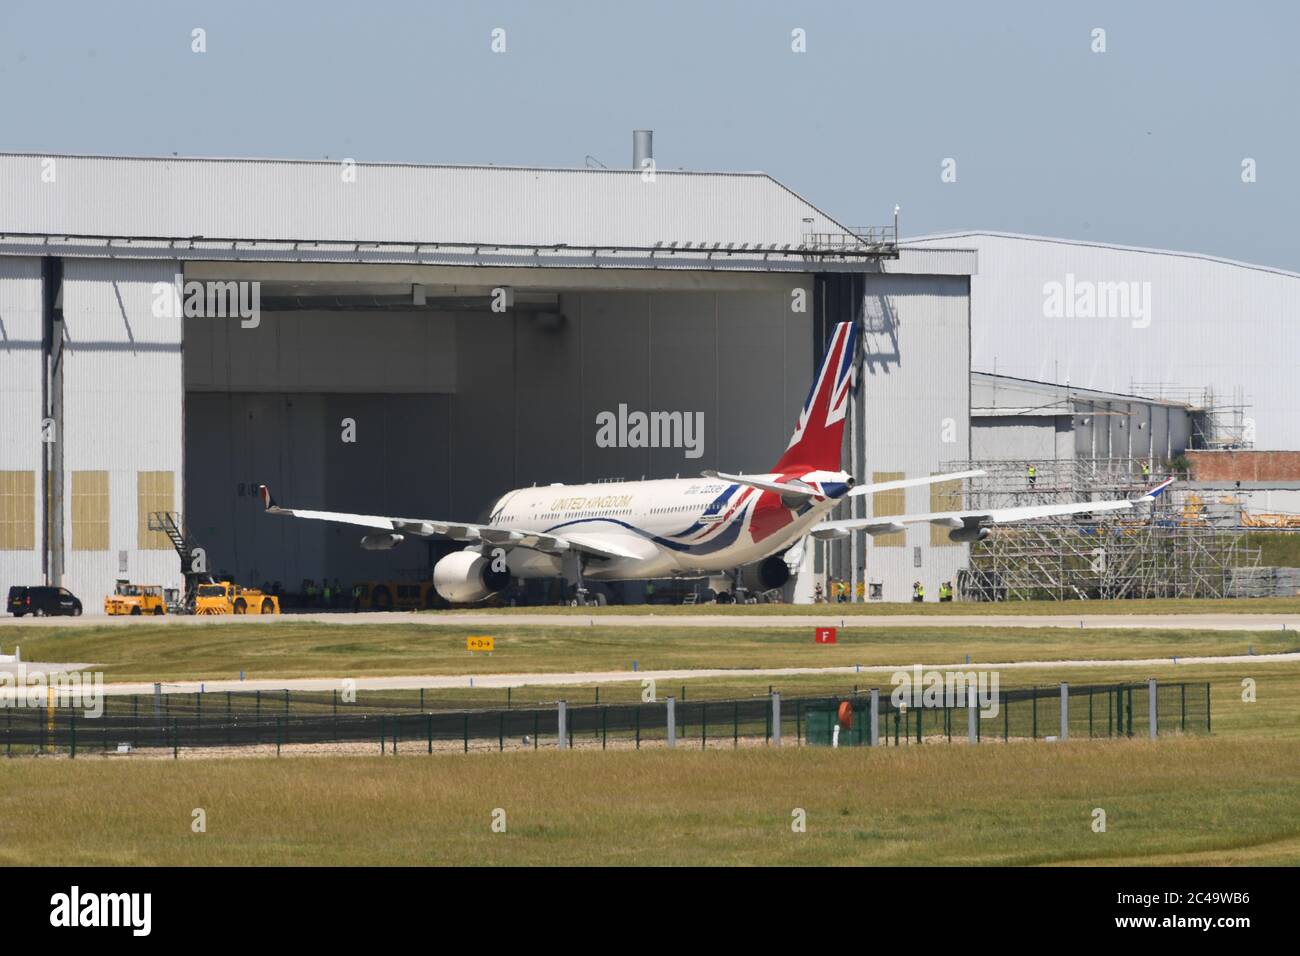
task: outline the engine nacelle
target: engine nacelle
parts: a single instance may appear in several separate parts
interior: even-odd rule
[[[460,551],[445,556],[436,563],[433,570],[433,583],[437,593],[450,603],[461,604],[478,602],[508,587],[511,579],[509,571],[505,569],[494,569],[492,560],[475,551]]]
[[[743,577],[746,586],[764,591],[784,586],[790,577],[789,567],[781,555],[772,555],[762,561],[744,568]]]
[[[405,535],[393,533],[377,533],[365,535],[360,542],[362,549],[373,551],[389,550],[404,541]]]
[[[991,532],[987,527],[973,526],[964,526],[964,527],[951,530],[948,535],[951,541],[962,543],[969,543],[986,540]]]

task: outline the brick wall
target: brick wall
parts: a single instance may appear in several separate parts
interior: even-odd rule
[[[1185,454],[1191,465],[1191,479],[1199,481],[1300,481],[1300,451],[1195,451],[1189,450]]]

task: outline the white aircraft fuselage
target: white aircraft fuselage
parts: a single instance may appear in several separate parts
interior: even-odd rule
[[[781,552],[793,545],[838,504],[853,484],[850,475],[836,470],[757,475],[751,477],[806,485],[811,493],[805,500],[783,502],[780,494],[721,479],[702,478],[539,486],[509,491],[492,506],[488,526],[575,538],[589,532],[638,556],[634,558],[613,558],[588,564],[584,573],[589,579],[610,581],[699,574],[744,566]],[[509,555],[511,574],[517,577],[550,577],[559,573],[560,558],[520,548]]]

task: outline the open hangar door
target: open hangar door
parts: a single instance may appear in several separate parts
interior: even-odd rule
[[[260,281],[262,316],[254,328],[235,319],[186,319],[186,505],[189,530],[209,552],[211,566],[252,585],[278,581],[295,593],[304,581],[428,580],[433,562],[455,545],[408,540],[390,551],[363,551],[360,528],[264,516],[255,486],[265,481],[285,506],[360,513],[479,520],[498,497],[513,487],[624,478],[690,476],[708,468],[764,472],[786,445],[813,370],[812,315],[791,309],[792,289],[811,287],[806,275],[636,271],[199,263],[188,268],[187,278]],[[631,447],[598,441],[597,415],[621,410],[689,413],[703,424],[702,433],[666,447]],[[493,311],[495,290],[511,290],[506,312]],[[643,589],[630,585],[614,597],[638,599]]]

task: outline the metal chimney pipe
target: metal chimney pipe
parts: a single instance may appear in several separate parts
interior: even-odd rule
[[[653,130],[633,130],[633,169],[640,170],[645,168],[653,163]]]

